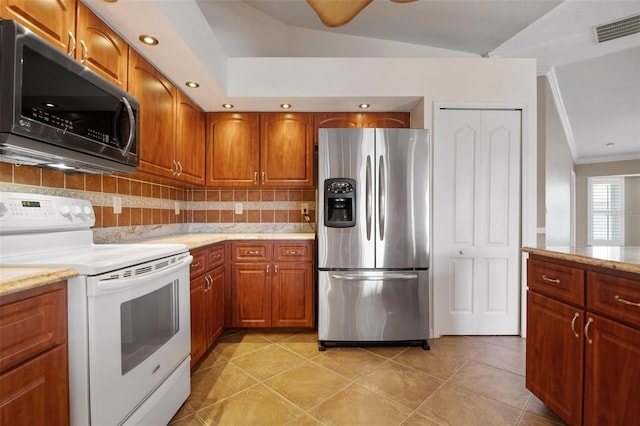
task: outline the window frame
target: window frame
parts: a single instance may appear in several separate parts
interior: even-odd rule
[[[604,177],[588,177],[587,182],[587,202],[588,208],[587,212],[588,230],[588,246],[621,246],[625,244],[625,178],[621,176],[620,177],[612,176]],[[593,186],[596,184],[616,184],[620,186],[620,209],[599,209],[594,212],[593,201]],[[596,212],[601,213],[605,213],[617,215],[620,220],[620,236],[616,239],[594,239],[593,234],[593,217]]]

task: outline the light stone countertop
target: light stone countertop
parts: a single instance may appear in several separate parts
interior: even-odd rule
[[[315,240],[315,233],[230,233],[226,234],[220,233],[191,233],[189,234],[181,234],[135,241],[135,243],[176,243],[185,244],[191,250],[217,243],[234,240]]]
[[[538,248],[524,247],[520,250],[527,253],[580,263],[600,267],[622,271],[640,274],[640,246],[588,246],[586,247],[552,247]]]
[[[0,297],[37,287],[69,279],[78,275],[78,272],[73,269],[67,268],[37,268],[15,267],[0,267]]]

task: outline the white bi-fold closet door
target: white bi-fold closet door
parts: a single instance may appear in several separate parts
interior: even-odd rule
[[[519,270],[520,226],[521,110],[440,109],[435,116],[434,126],[433,207],[433,256],[434,308],[437,335],[460,335],[519,334],[520,290]]]

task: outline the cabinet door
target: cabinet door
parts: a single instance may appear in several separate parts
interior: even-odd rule
[[[231,294],[232,304],[231,308],[232,312],[232,326],[237,327],[267,327],[271,325],[271,293],[270,289],[271,273],[271,264],[267,263],[239,263],[232,266],[232,281]]]
[[[65,52],[69,52],[72,47],[72,36],[75,32],[76,10],[76,0],[0,0],[0,17],[14,20],[25,26],[38,35],[59,49]]]
[[[526,387],[547,405],[555,413],[567,423],[573,425],[581,425],[582,411],[583,368],[583,341],[584,311],[530,291],[527,294]]]
[[[127,91],[128,52],[129,48],[128,44],[100,19],[81,3],[78,2],[76,28],[76,37],[78,45],[75,54],[76,59],[82,61],[88,67],[122,89]]]
[[[204,185],[205,163],[204,155],[205,139],[205,119],[204,112],[192,102],[182,92],[177,91],[178,100],[177,105],[177,130],[175,156],[179,173],[177,176],[179,180],[201,185]]]
[[[323,128],[358,128],[362,127],[363,116],[361,113],[343,112],[323,112],[321,113],[314,113],[314,132],[313,137],[315,146],[318,144],[318,129]]]
[[[272,283],[273,298],[272,315],[272,326],[277,327],[313,327],[313,269],[311,263],[300,263],[277,263],[273,265],[274,271]]]
[[[370,128],[410,128],[410,113],[406,112],[383,112],[379,113],[363,113],[363,127]]]
[[[140,125],[140,170],[162,176],[173,177],[176,127],[175,122],[176,112],[175,108],[177,92],[176,88],[150,64],[132,49],[130,49],[129,68],[129,92],[140,101],[140,111],[139,115]]]
[[[210,347],[221,334],[224,328],[224,299],[225,269],[223,265],[213,270],[209,275],[212,280],[211,285],[208,291],[208,331],[207,346]]]
[[[39,425],[69,425],[68,378],[67,344],[56,347],[43,354],[0,375],[0,425],[18,424],[34,426]]]
[[[259,185],[259,160],[260,156],[259,135],[259,113],[208,113],[206,119],[206,186],[221,187],[254,186]]]
[[[268,187],[313,187],[313,113],[261,113],[260,118],[260,132],[261,142],[260,165],[261,172],[260,177],[261,185]]]
[[[191,359],[190,364],[192,368],[202,356],[207,348],[206,310],[208,307],[206,302],[208,294],[205,291],[208,285],[204,275],[191,280],[190,304],[191,330]]]
[[[588,313],[588,321],[593,320],[586,329],[585,364],[584,425],[627,425],[636,424],[640,416],[640,405],[637,400],[640,390],[640,331],[601,317]]]

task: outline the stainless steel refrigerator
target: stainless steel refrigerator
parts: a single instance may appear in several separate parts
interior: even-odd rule
[[[400,344],[418,344],[428,350],[429,312],[429,288],[430,160],[429,131],[418,129],[320,129],[318,152],[318,341],[320,351],[331,345]]]

